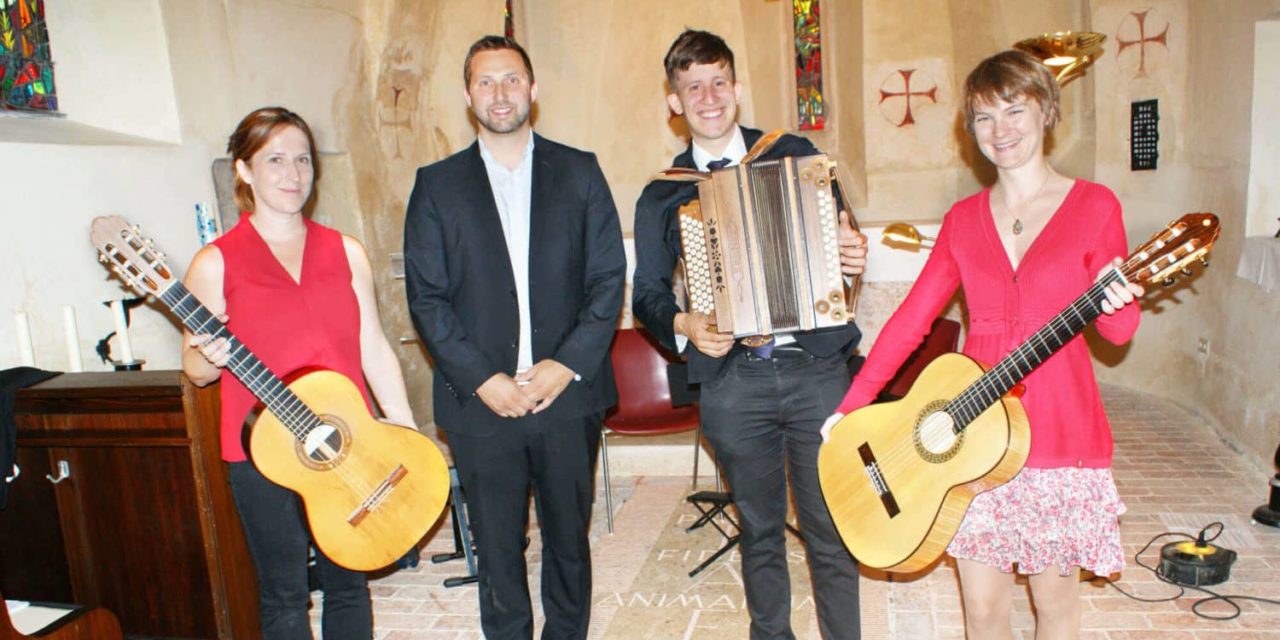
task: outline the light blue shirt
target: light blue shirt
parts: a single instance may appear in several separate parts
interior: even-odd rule
[[[529,275],[530,211],[531,206],[534,135],[530,132],[528,142],[520,161],[515,170],[508,169],[495,159],[486,147],[483,140],[478,140],[481,157],[484,163],[502,226],[515,283],[519,313],[518,371],[526,370],[533,365],[530,309],[529,304]]]

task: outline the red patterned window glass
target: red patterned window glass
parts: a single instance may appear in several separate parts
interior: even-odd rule
[[[793,0],[793,7],[796,65],[796,81],[799,130],[820,130],[824,128],[825,115],[822,75],[820,12],[819,0]]]
[[[40,112],[57,112],[57,103],[45,16],[44,0],[0,0],[0,110]]]
[[[513,10],[513,0],[505,0],[504,21],[504,34],[506,38],[514,39]]]

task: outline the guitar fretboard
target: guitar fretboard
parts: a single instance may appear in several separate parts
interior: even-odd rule
[[[314,428],[322,424],[319,418],[258,358],[180,282],[175,282],[158,296],[176,315],[187,329],[196,334],[208,334],[228,340],[230,348],[230,357],[227,367],[297,438],[302,439]]]
[[[1111,284],[1125,281],[1119,272],[1113,269],[1015,350],[986,372],[963,392],[947,404],[944,410],[953,417],[955,433],[959,433],[982,413],[1007,393],[1031,372],[1080,333],[1102,313],[1101,303],[1105,300],[1104,289]]]

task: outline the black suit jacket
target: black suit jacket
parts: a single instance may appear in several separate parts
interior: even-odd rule
[[[696,183],[656,180],[647,185],[637,202],[635,217],[636,270],[634,274],[632,308],[634,316],[668,349],[676,351],[673,321],[679,309],[672,287],[672,277],[681,253],[681,246],[677,215],[680,206],[697,197]],[[855,324],[794,334],[799,345],[814,355],[825,357],[842,350],[848,355],[856,347],[861,335]],[[684,352],[688,360],[690,384],[717,379],[728,357],[743,348],[739,343],[723,358],[711,358],[690,345]],[[821,153],[808,139],[788,134],[781,137],[761,159],[807,156]],[[676,167],[695,168],[691,145],[671,163]],[[749,149],[762,135],[762,131],[741,127],[746,145]]]
[[[503,420],[476,397],[476,389],[497,372],[515,375],[518,360],[519,314],[515,284],[499,215],[477,142],[453,156],[419,169],[407,209],[405,228],[406,285],[411,319],[435,363],[433,397],[436,422],[447,430],[474,435],[491,435]],[[586,416],[615,404],[617,395],[608,353],[622,303],[626,267],[617,213],[611,193],[594,155],[534,135],[530,220],[529,285],[533,362],[551,358],[567,366],[580,376],[541,414],[553,419]]]

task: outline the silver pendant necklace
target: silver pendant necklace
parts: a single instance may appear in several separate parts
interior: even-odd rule
[[[1010,215],[1014,217],[1014,221],[1011,230],[1014,236],[1020,235],[1023,231],[1024,227],[1019,217],[1014,214],[1013,209],[1008,203],[1006,198],[1005,206],[1009,210]],[[1037,191],[1031,198],[1022,205],[1025,206],[1035,202],[1046,187],[1050,177],[1052,176],[1052,172],[1047,172],[1046,177]]]

